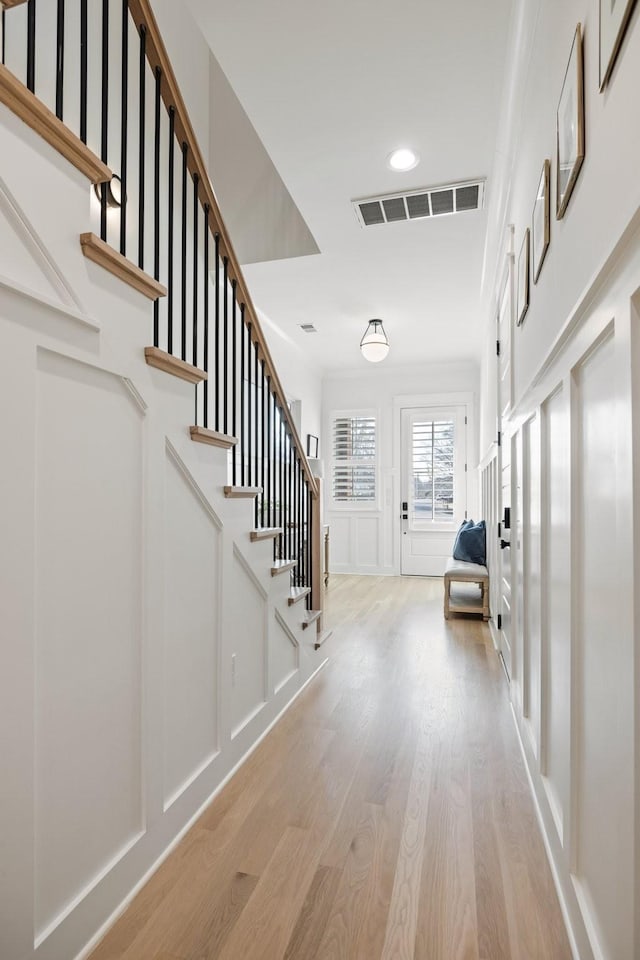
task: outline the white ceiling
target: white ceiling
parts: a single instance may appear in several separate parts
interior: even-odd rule
[[[487,218],[486,211],[361,228],[350,205],[352,199],[487,176],[490,193],[511,0],[399,0],[383,3],[372,0],[191,0],[190,6],[215,55],[321,250],[319,255],[249,265],[244,269],[256,304],[290,338],[313,351],[319,365],[328,371],[366,364],[357,348],[369,318],[382,317],[392,345],[386,365],[469,358],[478,355],[481,333],[480,286]],[[421,163],[411,172],[399,174],[387,169],[386,156],[398,146],[410,146],[421,155]],[[319,333],[307,336],[297,326],[313,322]]]

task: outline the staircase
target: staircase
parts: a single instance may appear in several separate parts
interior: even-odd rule
[[[5,542],[13,561],[3,580],[10,592],[3,606],[14,628],[1,633],[25,639],[6,652],[17,668],[4,702],[15,696],[19,747],[8,775],[15,786],[4,818],[15,825],[16,846],[7,856],[7,875],[19,875],[24,860],[36,864],[32,878],[0,892],[0,956],[68,960],[85,947],[321,666],[318,649],[327,637],[322,621],[320,483],[313,476],[225,225],[157,24],[148,1],[5,0],[2,8],[0,234],[17,265],[0,278],[0,320],[10,332],[0,372],[2,409],[13,410],[6,422],[7,500],[15,512]]]

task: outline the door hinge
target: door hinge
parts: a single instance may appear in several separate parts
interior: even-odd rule
[[[468,467],[466,463],[465,464],[465,473],[467,473]]]
[[[498,339],[496,342],[496,354],[499,358],[500,356],[501,350],[500,346],[500,342]]]
[[[502,615],[498,613],[497,620],[497,626],[498,630],[502,629]]]
[[[464,515],[465,521],[468,517],[468,514],[466,510]]]
[[[497,440],[497,444],[499,448],[501,445],[501,431],[498,431]]]
[[[466,426],[468,423],[468,419],[466,415],[465,414],[464,422]]]
[[[501,539],[502,533],[502,531],[501,526],[502,528],[501,522],[498,522],[498,539]]]

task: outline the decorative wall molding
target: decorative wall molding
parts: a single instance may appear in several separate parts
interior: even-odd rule
[[[85,322],[91,324],[81,303],[40,236],[12,193],[4,180],[0,176],[0,209],[4,214],[8,222],[29,251],[35,264],[59,297],[60,301],[60,310],[66,306],[68,315]],[[5,285],[10,284],[20,290],[10,280],[5,280]],[[30,294],[33,298],[43,299],[37,294]],[[28,295],[22,287],[23,295]],[[47,302],[45,297],[43,302]]]
[[[183,477],[204,510],[219,532],[223,530],[223,523],[206,495],[202,490],[169,438],[165,436],[165,446],[167,455],[177,469]]]

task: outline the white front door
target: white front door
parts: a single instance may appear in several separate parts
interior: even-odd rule
[[[402,575],[443,576],[446,562],[451,555],[456,532],[461,521],[466,515],[466,411],[464,406],[407,408],[401,411],[401,571]]]

